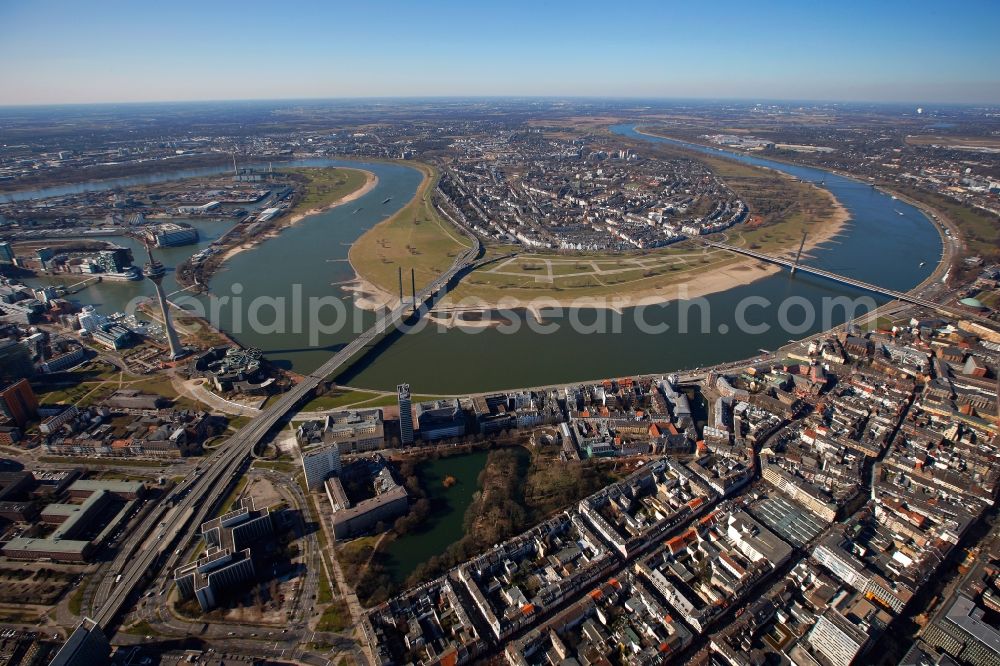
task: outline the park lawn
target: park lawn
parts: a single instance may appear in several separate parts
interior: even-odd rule
[[[68,603],[67,606],[70,613],[76,616],[81,615],[83,596],[85,589],[85,585],[81,584],[73,591],[68,599]]]
[[[81,381],[104,381],[113,379],[117,379],[121,372],[119,368],[109,363],[99,360],[91,360],[83,363],[72,369],[67,375],[80,377]]]
[[[300,467],[299,465],[288,460],[266,460],[256,459],[253,463],[253,467],[258,468],[263,468],[293,474],[299,471]]]
[[[396,393],[387,393],[367,401],[354,404],[354,408],[364,409],[378,407],[396,406],[398,399]],[[411,403],[423,402],[440,399],[446,396],[420,395],[413,395],[411,398]]]
[[[949,219],[961,230],[963,238],[966,242],[970,254],[977,255],[997,256],[1000,245],[1000,222],[996,216],[970,206],[966,206],[946,196],[929,192],[913,187],[893,183],[888,186],[913,200],[935,209]]]
[[[135,635],[159,635],[159,632],[155,630],[149,622],[145,620],[142,620],[134,625],[124,629],[124,632]]]
[[[644,255],[652,261],[631,270],[608,275],[594,274],[554,275],[551,282],[538,282],[533,275],[504,275],[481,270],[472,272],[448,296],[445,302],[452,303],[465,299],[480,299],[488,303],[496,303],[502,298],[513,298],[525,301],[541,297],[555,298],[563,302],[578,298],[603,298],[626,297],[632,292],[647,292],[692,282],[707,269],[730,266],[746,260],[738,255],[720,251],[711,251],[705,254],[687,258],[683,261],[669,254],[651,253]]]
[[[879,316],[873,321],[869,321],[864,324],[863,328],[870,331],[881,330],[890,330],[894,324],[893,320],[884,316]]]
[[[227,418],[228,422],[228,427],[233,430],[237,431],[244,426],[248,424],[251,420],[251,418],[246,416],[231,416]]]
[[[320,396],[314,398],[304,405],[300,410],[305,412],[335,409],[353,404],[368,401],[380,395],[376,392],[351,389],[334,389]]]
[[[368,178],[368,173],[359,169],[336,167],[325,167],[323,168],[298,168],[284,169],[283,172],[297,175],[305,179],[304,192],[290,213],[295,214],[314,209],[327,207],[337,202],[344,197],[358,190],[364,186]]]
[[[316,599],[317,603],[330,603],[333,599],[331,585],[325,571],[319,571],[317,575],[318,583],[317,597]]]
[[[111,396],[118,388],[117,382],[86,382],[63,388],[49,390],[34,388],[36,394],[40,402],[48,404],[73,404],[82,407],[95,404]]]
[[[347,604],[342,600],[338,599],[329,604],[323,612],[317,625],[317,631],[324,632],[342,632],[350,626],[351,620]]]
[[[159,395],[166,399],[173,401],[175,407],[197,411],[212,411],[211,408],[199,402],[178,394],[168,378],[161,376],[151,376],[149,378],[129,383],[127,387],[139,390],[146,393]]]
[[[439,177],[437,171],[430,166],[418,163],[407,163],[422,171],[424,178],[414,198],[396,214],[372,228],[353,244],[349,253],[350,262],[360,277],[391,294],[397,293],[399,288],[399,268],[403,270],[403,291],[410,290],[410,269],[414,270],[414,281],[418,291],[448,270],[456,257],[472,243],[448,222],[441,219],[431,202],[431,196]]]
[[[150,467],[159,468],[166,467],[172,464],[170,461],[162,460],[149,460],[135,459],[64,456],[48,455],[39,456],[39,462],[85,465],[90,467],[94,466],[131,467]]]

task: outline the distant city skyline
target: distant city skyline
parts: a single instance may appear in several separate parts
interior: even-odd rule
[[[385,97],[542,96],[861,101],[921,103],[1000,103],[1000,50],[995,47],[994,27],[1000,23],[1000,3],[974,1],[952,8],[933,2],[842,3],[817,5],[778,1],[762,6],[724,1],[707,4],[636,2],[623,6],[592,2],[439,3],[430,7],[398,1],[341,5],[305,1],[289,7],[260,3],[129,3],[117,0],[92,4],[54,0],[50,2],[6,2],[0,8],[0,105]]]

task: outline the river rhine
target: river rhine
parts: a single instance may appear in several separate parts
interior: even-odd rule
[[[854,298],[868,294],[812,276],[782,273],[706,297],[709,327],[684,334],[678,330],[682,305],[676,302],[646,308],[642,317],[648,324],[667,323],[670,329],[656,334],[642,332],[632,310],[624,310],[618,331],[576,332],[570,325],[570,316],[586,324],[614,316],[608,311],[581,311],[545,317],[555,332],[538,333],[523,325],[515,334],[504,334],[494,328],[465,330],[431,327],[396,337],[341,376],[340,382],[367,388],[390,389],[400,382],[409,382],[416,393],[452,394],[686,369],[745,358],[824,329],[820,319],[791,333],[778,326],[777,304],[787,297],[799,297],[821,309],[822,298],[843,295]],[[358,167],[372,171],[380,178],[377,186],[361,199],[306,219],[264,243],[231,259],[210,283],[213,294],[242,300],[220,308],[219,324],[243,344],[260,347],[272,361],[298,372],[309,372],[371,321],[374,315],[355,309],[338,284],[354,277],[346,256],[352,242],[368,229],[395,212],[413,197],[422,178],[416,170],[399,164],[309,160],[297,164]],[[865,184],[823,171],[729,152],[732,159],[785,172],[806,181],[823,182],[852,216],[840,236],[814,250],[807,263],[847,276],[899,290],[909,290],[928,276],[941,258],[942,246],[938,231],[921,211]],[[288,303],[307,303],[310,297],[338,300],[349,327],[311,340],[308,322],[300,331],[291,326],[293,305],[286,306],[284,333],[253,332],[245,325],[253,296],[286,297]],[[105,311],[119,310],[139,286],[111,283],[77,294],[81,302],[99,302]],[[739,331],[735,314],[738,302],[749,296],[763,297],[776,305],[748,310],[747,321],[768,326],[768,331],[751,335]],[[618,134],[647,141],[663,140],[636,133],[630,124],[611,128]],[[205,307],[207,300],[176,294],[173,302],[186,307]],[[265,324],[274,320],[274,309],[258,302],[256,315]],[[175,248],[164,259],[177,262],[198,248]],[[323,323],[333,322],[339,306],[331,305],[321,312]],[[172,178],[190,177],[214,171],[203,169],[171,174]],[[164,179],[162,175],[132,178],[129,183]],[[219,225],[205,236],[218,237],[228,227]],[[73,187],[112,187],[122,181]],[[688,145],[718,156],[718,150]],[[44,194],[19,192],[20,197]]]

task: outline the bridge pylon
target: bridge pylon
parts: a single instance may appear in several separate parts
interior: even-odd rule
[[[808,234],[804,230],[802,238],[791,269],[791,274],[793,277],[796,272],[797,267],[799,263],[800,257],[803,250],[807,235]]]

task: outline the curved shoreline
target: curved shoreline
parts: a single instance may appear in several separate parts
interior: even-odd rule
[[[362,197],[372,191],[377,185],[379,181],[377,176],[372,172],[365,169],[350,167],[334,167],[360,171],[366,175],[365,183],[359,188],[324,206],[313,208],[294,214],[286,220],[278,219],[279,225],[260,236],[246,241],[228,249],[223,253],[215,270],[219,270],[228,261],[233,257],[279,235],[284,230],[311,216],[321,214]]]
[[[426,190],[434,172],[432,167],[425,164],[413,167],[421,172],[422,178],[412,198],[408,200],[406,204],[388,218],[380,221],[362,234],[352,244],[347,254],[347,261],[355,277],[353,281],[340,285],[340,289],[351,296],[355,307],[361,310],[372,311],[394,308],[401,303],[400,298],[375,284],[363,276],[354,263],[354,259],[351,255],[358,243],[365,235],[375,233],[381,226],[390,224],[421,196],[426,196]]]
[[[498,325],[498,321],[466,320],[460,318],[460,314],[475,314],[485,317],[497,310],[527,310],[538,322],[543,320],[542,310],[551,307],[570,309],[608,309],[620,314],[624,309],[664,304],[677,300],[699,298],[745,285],[779,273],[780,267],[749,258],[741,258],[734,262],[715,267],[711,273],[691,279],[657,287],[642,287],[627,291],[623,296],[607,297],[580,296],[559,298],[553,294],[541,295],[528,301],[496,302],[474,296],[464,298],[456,303],[449,293],[431,313],[433,322],[444,327],[481,328]],[[373,311],[395,307],[401,303],[399,297],[365,279],[351,261],[351,266],[356,279],[340,288],[354,296],[354,305],[360,309]],[[811,235],[803,248],[804,256],[843,233],[852,216],[831,191],[813,184],[829,198],[834,209],[833,217],[819,229],[811,229]],[[777,256],[794,253],[794,245],[776,251]],[[768,167],[757,167],[771,171],[790,179],[790,174]],[[420,195],[420,190],[430,176],[426,175],[413,199]],[[442,310],[455,308],[461,306],[444,316]],[[530,257],[533,253],[527,252],[520,256]],[[394,219],[390,218],[378,224],[383,224]]]
[[[798,168],[811,169],[832,174],[859,184],[872,187],[882,193],[896,198],[920,210],[938,233],[942,243],[942,257],[934,271],[919,284],[912,288],[911,292],[925,287],[942,277],[949,267],[953,258],[954,250],[944,232],[946,228],[952,234],[952,239],[964,247],[965,241],[960,229],[948,216],[932,206],[916,200],[876,182],[838,169],[798,163],[782,157],[759,157],[751,153],[728,148],[719,150],[723,159],[731,159],[735,156],[739,156],[766,160]],[[675,138],[670,136],[641,131],[637,124],[633,129],[637,134],[705,148],[715,149],[719,147]]]

